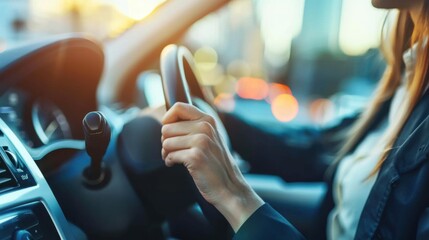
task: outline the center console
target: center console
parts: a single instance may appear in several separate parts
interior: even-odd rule
[[[0,240],[17,239],[67,239],[72,238],[68,229],[68,224],[49,186],[35,163],[23,145],[1,118],[0,121]]]

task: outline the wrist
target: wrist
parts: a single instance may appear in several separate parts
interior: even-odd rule
[[[233,192],[227,194],[220,203],[215,204],[215,206],[222,214],[227,220],[236,233],[242,225],[258,208],[264,204],[264,201],[247,185],[242,187],[241,191]]]

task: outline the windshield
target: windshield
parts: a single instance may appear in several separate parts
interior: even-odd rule
[[[0,51],[4,50],[25,41],[38,39],[49,35],[74,32],[82,32],[89,33],[99,40],[104,40],[116,37],[138,22],[147,17],[167,0],[129,0],[125,1],[117,0],[2,0],[0,3]]]
[[[324,124],[355,112],[364,107],[384,69],[384,63],[378,49],[381,39],[382,28],[387,16],[387,11],[373,8],[370,1],[345,0],[337,1],[282,0],[237,0],[230,2],[227,6],[195,23],[185,35],[184,44],[193,50],[203,85],[213,86],[216,105],[224,111],[232,112],[258,124],[263,123],[276,127],[273,123],[298,124]]]

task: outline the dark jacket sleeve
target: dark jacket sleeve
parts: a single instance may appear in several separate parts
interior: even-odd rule
[[[274,126],[264,126],[251,123],[233,114],[223,114],[222,118],[231,140],[232,148],[245,160],[250,163],[250,173],[277,175],[290,182],[301,181],[323,181],[324,176],[326,169],[330,166],[335,155],[342,140],[339,134],[352,125],[359,115],[357,114],[342,119],[334,123],[327,127],[321,128],[308,126],[304,127],[288,127],[284,125]]]
[[[250,240],[271,239],[269,240],[284,239],[292,240],[299,239],[304,239],[301,233],[290,223],[284,218],[268,204],[264,204],[253,213],[240,228],[234,236],[233,239],[236,240]]]

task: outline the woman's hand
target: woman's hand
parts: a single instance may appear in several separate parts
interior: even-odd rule
[[[182,103],[176,103],[166,114],[162,121],[162,156],[167,166],[171,166],[175,164],[182,164],[187,168],[200,192],[205,199],[216,207],[227,219],[236,232],[247,218],[258,208],[264,203],[247,184],[220,136],[217,131],[214,119],[191,105]]]

